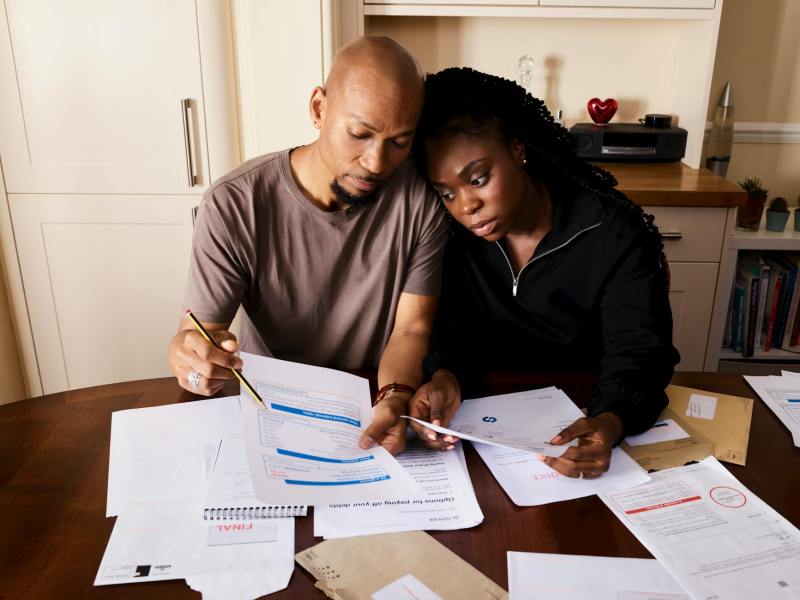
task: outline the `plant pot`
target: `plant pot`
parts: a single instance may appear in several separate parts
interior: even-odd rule
[[[779,232],[783,232],[787,223],[789,215],[789,211],[776,211],[768,209],[766,211],[766,228],[768,231]]]
[[[754,231],[758,230],[761,220],[766,200],[766,196],[756,196],[748,194],[745,206],[737,207],[736,223],[736,227],[746,230]]]
[[[800,231],[800,208],[795,208],[794,211],[794,230],[796,231]]]

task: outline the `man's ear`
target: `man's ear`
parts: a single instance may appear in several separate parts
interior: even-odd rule
[[[323,123],[325,116],[327,100],[326,92],[324,88],[320,86],[316,86],[312,92],[309,106],[310,114],[313,125],[316,129],[320,129]]]

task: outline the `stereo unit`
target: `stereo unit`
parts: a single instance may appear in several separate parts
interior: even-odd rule
[[[678,161],[684,156],[687,138],[687,130],[676,127],[648,127],[640,124],[628,123],[618,123],[603,125],[597,125],[590,123],[577,123],[569,130],[576,138],[575,148],[579,157],[594,161],[667,162]]]

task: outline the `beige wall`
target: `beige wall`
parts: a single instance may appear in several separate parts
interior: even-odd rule
[[[478,17],[474,18],[426,17],[369,17],[367,23],[368,34],[391,36],[411,49],[426,71],[433,72],[449,66],[466,66],[516,80],[518,76],[517,59],[524,54],[532,56],[536,62],[534,69],[533,93],[544,100],[551,112],[561,108],[569,122],[587,121],[586,102],[593,97],[615,97],[621,106],[615,120],[634,121],[646,112],[671,112],[669,97],[672,84],[674,55],[682,34],[681,26],[670,21],[556,19]]]
[[[724,83],[730,79],[733,86],[736,122],[800,123],[800,0],[724,0],[708,114],[711,120]],[[747,176],[759,176],[770,191],[770,196],[784,196],[793,201],[800,193],[800,144],[756,143],[735,143],[727,179],[740,180]]]

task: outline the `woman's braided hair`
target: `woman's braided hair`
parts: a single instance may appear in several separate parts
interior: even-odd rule
[[[577,186],[630,211],[637,222],[641,222],[647,233],[646,237],[655,253],[659,269],[667,282],[668,272],[661,236],[651,217],[616,188],[617,181],[610,173],[578,157],[574,150],[574,137],[569,131],[555,122],[542,100],[534,97],[513,81],[467,68],[449,68],[427,76],[425,82],[425,102],[415,138],[413,149],[414,161],[420,171],[427,179],[426,158],[426,142],[439,136],[451,134],[478,137],[495,130],[507,141],[517,140],[525,146],[526,167],[532,179],[546,184],[555,195],[559,189]]]

